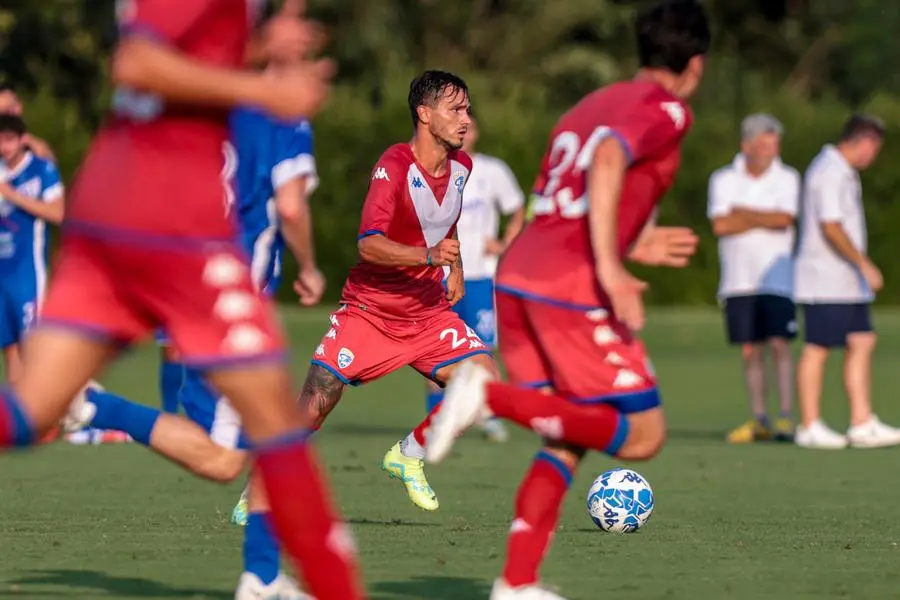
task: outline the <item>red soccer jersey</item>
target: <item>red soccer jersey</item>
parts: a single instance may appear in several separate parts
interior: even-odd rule
[[[233,224],[226,218],[224,177],[228,177],[224,149],[227,136],[227,110],[210,107],[176,105],[151,94],[120,88],[115,91],[111,117],[95,138],[78,176],[67,216],[70,224],[83,230],[106,231],[110,229],[204,239],[233,238]],[[242,65],[253,21],[261,1],[253,0],[121,0],[116,9],[122,36],[141,36],[160,41],[195,60],[212,66],[236,68]]]
[[[364,203],[358,239],[371,235],[384,235],[392,241],[409,246],[426,248],[454,235],[462,204],[463,190],[472,168],[471,158],[461,150],[449,152],[447,172],[443,177],[432,177],[418,164],[409,145],[403,143],[391,146],[381,157],[373,170],[367,195]],[[373,314],[386,318],[416,320],[449,308],[443,285],[444,270],[440,267],[384,267],[361,261],[352,268],[342,293],[342,302],[360,306]]]
[[[503,258],[498,274],[498,286],[533,297],[586,307],[606,306],[608,301],[596,278],[588,221],[587,174],[597,143],[612,135],[620,141],[630,160],[623,184],[618,213],[619,252],[623,257],[647,223],[659,201],[673,183],[680,159],[680,144],[692,122],[692,112],[682,101],[653,82],[636,80],[613,84],[588,95],[561,117],[554,129],[535,186],[534,219],[517,238]]]

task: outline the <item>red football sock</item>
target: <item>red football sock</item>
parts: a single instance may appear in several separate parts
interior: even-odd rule
[[[284,549],[293,559],[298,573],[302,573],[308,592],[319,600],[362,600],[364,596],[358,579],[355,552],[344,526],[332,504],[325,481],[320,473],[315,454],[307,444],[294,442],[266,449],[258,453],[257,464],[270,502],[272,523]]]
[[[540,566],[549,548],[558,520],[562,503],[571,481],[572,472],[566,465],[551,455],[541,451],[536,457],[518,491],[515,508],[515,517],[508,540],[507,558],[502,577],[512,588],[537,583]]]
[[[500,383],[490,383],[487,387],[487,405],[496,416],[513,421],[524,427],[532,430],[546,438],[563,440],[579,447],[615,454],[624,442],[628,433],[628,420],[615,408],[607,404],[580,404],[558,396],[531,389]]]
[[[432,419],[440,410],[441,404],[438,404],[412,432],[415,440],[420,446],[424,447],[426,442],[425,439],[425,432],[430,427]]]

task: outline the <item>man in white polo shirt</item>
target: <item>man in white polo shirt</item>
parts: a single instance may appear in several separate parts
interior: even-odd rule
[[[498,258],[523,227],[525,219],[525,198],[517,180],[508,165],[499,158],[474,151],[479,135],[478,123],[473,115],[464,140],[464,149],[473,158],[473,168],[465,188],[462,210],[457,227],[465,281],[465,296],[453,307],[466,324],[474,330],[487,345],[493,347],[496,342],[494,315],[494,279]],[[488,440],[500,442],[507,440],[507,433],[502,421],[492,418],[481,425]],[[427,408],[429,412],[443,399],[443,391],[434,384],[428,383]],[[508,220],[501,236],[501,215],[507,216]]]
[[[866,448],[900,444],[900,430],[883,424],[871,410],[871,359],[876,343],[869,312],[869,304],[883,283],[880,271],[866,255],[867,231],[858,172],[867,168],[874,162],[880,150],[885,130],[881,121],[873,117],[858,115],[850,118],[837,145],[826,145],[809,166],[805,176],[802,221],[796,263],[796,298],[804,308],[805,343],[798,367],[798,394],[802,422],[796,433],[796,443],[803,447],[836,449],[850,446]],[[844,348],[844,382],[850,406],[850,426],[845,437],[829,428],[820,417],[820,402],[826,361],[832,348]]]
[[[796,170],[782,163],[779,157],[782,126],[774,117],[763,113],[747,116],[741,127],[741,150],[732,163],[714,172],[710,179],[708,213],[715,234],[719,239],[719,255],[721,272],[718,296],[724,307],[729,343],[741,346],[746,386],[750,397],[751,419],[729,433],[727,440],[732,443],[747,443],[763,439],[791,440],[793,436],[792,408],[794,383],[789,342],[797,333],[793,299],[793,272],[794,222],[799,203],[800,177]],[[765,351],[767,346],[773,356],[780,400],[779,417],[770,424],[766,406],[767,385]]]

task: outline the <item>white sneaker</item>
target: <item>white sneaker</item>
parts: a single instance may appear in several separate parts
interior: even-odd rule
[[[479,426],[484,436],[488,441],[496,443],[504,443],[508,441],[509,435],[508,431],[503,421],[495,417],[491,417],[479,423]]]
[[[557,594],[537,585],[533,585],[516,588],[511,588],[501,578],[495,581],[491,594],[490,600],[566,600],[563,597]]]
[[[798,425],[795,434],[795,443],[801,447],[813,449],[841,449],[846,448],[848,443],[846,437],[829,428],[823,421],[817,420],[808,426]]]
[[[254,573],[245,572],[241,575],[235,595],[235,600],[316,600],[301,590],[295,580],[285,574],[281,574],[269,585],[264,584]]]
[[[856,448],[876,448],[900,445],[900,429],[882,423],[876,415],[872,415],[867,423],[849,428],[847,434],[847,438],[851,447]]]
[[[87,390],[103,391],[104,387],[99,383],[91,379],[80,391],[73,400],[69,407],[67,414],[62,420],[61,424],[65,432],[72,433],[78,432],[89,426],[96,413],[96,406],[87,400],[86,394]]]
[[[447,384],[441,409],[435,416],[425,436],[426,440],[425,449],[427,463],[438,463],[448,455],[457,437],[478,421],[487,419],[491,416],[486,407],[486,393],[485,386],[492,378],[490,371],[471,361],[465,361],[455,371]]]

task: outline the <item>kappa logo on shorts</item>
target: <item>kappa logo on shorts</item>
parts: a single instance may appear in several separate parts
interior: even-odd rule
[[[240,283],[245,273],[246,267],[242,262],[230,254],[223,253],[212,256],[208,259],[205,266],[202,278],[204,283],[212,287],[218,288],[222,288],[234,286]]]
[[[220,318],[225,321],[236,321],[249,318],[254,313],[256,298],[248,292],[233,290],[228,290],[220,293],[214,307],[213,312]]]
[[[621,340],[617,334],[613,330],[613,329],[607,326],[599,326],[595,328],[593,337],[594,341],[597,345],[604,346],[612,344],[619,343]]]
[[[609,312],[605,309],[601,309],[589,310],[586,314],[589,321],[595,322],[602,322],[607,321],[609,316]]]
[[[315,354],[317,356],[323,356],[327,353],[326,352],[324,344],[320,344],[316,349]]]
[[[254,325],[245,323],[239,323],[230,327],[224,341],[224,345],[227,351],[234,354],[251,354],[260,352],[264,349],[266,342],[267,335]]]
[[[618,388],[633,388],[642,385],[645,381],[643,377],[632,371],[627,369],[619,370],[613,383],[613,387]]]
[[[341,348],[338,354],[337,361],[338,366],[340,369],[344,369],[350,365],[353,361],[355,357],[353,352],[346,348]]]

